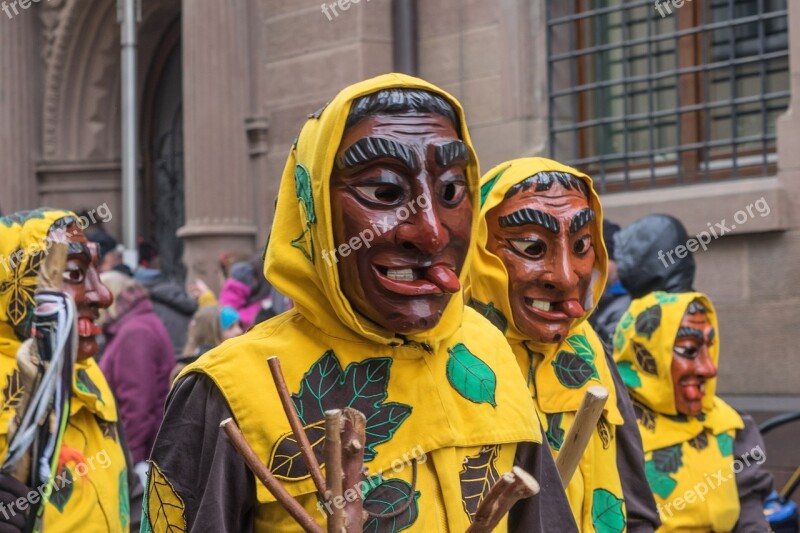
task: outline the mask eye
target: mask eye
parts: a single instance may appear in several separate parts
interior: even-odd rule
[[[545,243],[538,239],[508,239],[508,243],[513,247],[515,251],[524,257],[532,259],[541,259],[544,257],[547,247]]]
[[[62,277],[64,281],[75,284],[82,283],[85,278],[85,273],[83,269],[79,267],[69,267],[63,272]]]
[[[353,188],[360,197],[370,203],[382,206],[393,206],[399,204],[403,199],[405,193],[403,187],[388,183],[374,184],[355,186]]]
[[[466,192],[466,182],[462,180],[457,180],[446,183],[440,188],[440,195],[446,206],[453,207],[459,204],[464,197]]]
[[[677,345],[673,347],[673,352],[681,357],[692,360],[697,358],[698,354],[698,349],[693,346],[683,346]]]
[[[575,254],[582,256],[586,254],[592,246],[591,235],[585,235],[578,239],[573,246],[573,250]]]

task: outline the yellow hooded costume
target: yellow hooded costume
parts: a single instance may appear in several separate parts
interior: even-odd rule
[[[320,460],[324,410],[350,405],[367,415],[365,465],[371,477],[364,493],[365,509],[372,514],[365,524],[364,531],[396,532],[465,531],[490,484],[512,467],[518,442],[541,442],[541,433],[533,418],[534,409],[506,341],[456,294],[450,300],[436,328],[403,338],[374,324],[355,311],[341,290],[338,269],[323,262],[322,251],[334,249],[330,199],[330,176],[351,104],[356,98],[390,88],[420,89],[442,96],[456,110],[461,126],[460,136],[471,152],[466,177],[473,207],[479,205],[478,168],[461,107],[452,96],[419,79],[393,73],[350,86],[307,121],[290,154],[281,181],[275,218],[266,258],[265,275],[276,288],[295,302],[295,308],[212,350],[182,372],[172,393],[179,394],[183,383],[201,375],[212,380],[244,434],[261,459],[319,523],[324,525],[326,516],[320,507],[312,480],[300,457],[267,366],[267,356],[278,356],[296,408]],[[204,488],[187,487],[175,463],[165,465],[175,434],[171,433],[171,401],[154,450],[145,510],[154,531],[192,527],[193,517],[187,518],[186,501],[201,498]],[[298,531],[299,527],[263,486],[257,485],[253,531]],[[407,509],[393,517],[378,516],[403,508]],[[465,265],[461,274],[462,284],[468,270]]]
[[[597,304],[604,289],[607,271],[607,255],[602,237],[602,208],[590,178],[574,169],[545,158],[525,158],[502,163],[485,174],[481,181],[481,215],[473,246],[475,251],[468,290],[469,303],[503,331],[512,348],[536,404],[551,450],[557,455],[587,388],[594,385],[601,385],[608,389],[609,396],[604,413],[575,473],[566,490],[573,513],[581,531],[613,532],[620,533],[626,529],[626,513],[622,487],[617,469],[616,428],[624,422],[617,405],[617,393],[602,344],[586,319]],[[509,277],[502,260],[487,249],[488,227],[486,218],[488,211],[500,204],[511,187],[541,172],[563,172],[575,176],[589,187],[589,205],[597,216],[589,226],[595,253],[592,281],[582,306],[586,311],[582,317],[574,321],[566,338],[558,343],[540,343],[531,340],[515,326],[509,295]]]
[[[63,439],[53,491],[44,510],[43,532],[50,533],[56,532],[95,531],[121,532],[130,530],[129,482],[125,452],[117,431],[118,415],[114,398],[95,360],[90,358],[76,363],[75,368],[69,422]],[[55,222],[65,217],[78,218],[70,212],[43,208],[32,211],[18,212],[0,219],[0,350],[0,385],[2,389],[2,407],[0,411],[0,452],[4,458],[8,447],[7,436],[8,426],[24,393],[16,361],[16,354],[22,342],[29,337],[38,271],[49,248],[47,242],[48,233]]]
[[[740,514],[739,498],[732,468],[735,459],[733,449],[736,432],[744,428],[742,416],[715,395],[716,377],[706,381],[702,415],[690,417],[677,412],[671,368],[676,335],[689,304],[696,299],[704,306],[709,323],[718,334],[716,312],[707,296],[694,292],[674,294],[655,292],[633,301],[618,325],[614,339],[614,356],[621,374],[633,398],[644,446],[646,474],[659,507],[663,525],[658,532],[726,532],[734,529]],[[709,350],[713,364],[718,367],[719,343],[718,335]]]

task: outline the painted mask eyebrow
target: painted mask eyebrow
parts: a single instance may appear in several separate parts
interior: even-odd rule
[[[88,260],[91,261],[93,257],[91,249],[84,243],[72,242],[68,242],[67,251],[67,255],[85,255]]]
[[[705,342],[706,338],[702,330],[696,328],[690,327],[681,326],[678,330],[676,335],[676,339],[683,337],[692,337],[696,338],[699,342]]]
[[[590,222],[594,220],[596,216],[594,210],[590,208],[585,208],[580,211],[573,216],[570,223],[570,235],[578,232]]]
[[[466,145],[463,141],[458,140],[440,144],[435,147],[435,155],[437,164],[441,167],[445,168],[457,162],[466,164],[469,160],[469,153]]]
[[[499,218],[499,225],[504,228],[509,227],[516,227],[530,225],[537,225],[542,227],[555,234],[560,233],[560,225],[558,220],[548,213],[539,210],[528,208],[524,208]]]
[[[419,170],[419,162],[416,155],[410,147],[390,139],[378,137],[365,137],[350,145],[336,160],[336,166],[338,170],[351,169],[382,158],[392,158],[398,160],[411,170]]]

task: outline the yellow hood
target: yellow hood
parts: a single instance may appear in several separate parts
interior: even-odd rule
[[[503,201],[505,195],[512,186],[538,173],[551,171],[569,173],[587,184],[589,191],[589,205],[595,212],[597,218],[589,225],[596,256],[591,286],[582,305],[587,312],[572,324],[573,331],[585,322],[598,303],[604,290],[608,265],[607,253],[602,236],[602,209],[599,197],[593,188],[591,178],[577,170],[549,159],[536,157],[513,160],[501,164],[490,170],[481,180],[481,201],[480,218],[474,240],[469,296],[481,302],[492,302],[494,311],[500,313],[499,319],[507,325],[506,336],[510,341],[525,341],[528,346],[539,352],[547,354],[556,352],[561,345],[550,343],[544,344],[531,342],[515,325],[508,295],[509,279],[504,265],[498,257],[487,250],[488,226],[486,219],[487,213]],[[493,312],[486,314],[491,321]]]
[[[470,149],[470,161],[466,169],[466,177],[473,207],[473,235],[477,223],[479,199],[479,172],[477,158],[471,143],[463,111],[458,101],[447,93],[423,80],[400,74],[386,74],[348,87],[341,92],[319,112],[308,119],[292,149],[282,176],[270,244],[266,253],[265,276],[280,292],[293,300],[300,314],[321,330],[335,337],[360,337],[381,344],[397,344],[403,342],[394,334],[360,315],[353,309],[340,287],[338,268],[329,268],[320,255],[322,251],[334,249],[330,199],[330,175],[352,102],[359,97],[384,89],[397,88],[420,89],[439,95],[449,102],[458,114],[461,138]],[[436,328],[406,338],[435,346],[440,340],[450,336],[462,324],[463,300],[454,294]],[[464,286],[469,268],[469,255],[460,274],[460,280]]]
[[[34,304],[33,296],[35,291],[38,272],[47,250],[47,237],[51,227],[59,219],[75,215],[68,211],[41,208],[31,211],[22,211],[0,218],[0,353],[14,358],[21,342],[30,336],[29,333]]]
[[[680,324],[689,304],[696,299],[707,309],[708,320],[717,335],[709,350],[714,365],[718,367],[719,355],[719,328],[715,309],[709,298],[700,292],[676,293],[654,292],[633,301],[621,319],[614,336],[614,357],[621,375],[636,405],[646,450],[673,444],[682,440],[680,434],[692,439],[704,425],[716,434],[729,429],[743,427],[741,417],[715,394],[717,378],[708,379],[705,385],[706,396],[702,400],[703,410],[701,416],[689,418],[677,412],[671,369],[674,343]]]

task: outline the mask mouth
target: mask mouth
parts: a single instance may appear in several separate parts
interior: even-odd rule
[[[373,269],[380,285],[389,292],[407,296],[416,296],[450,294],[460,291],[461,285],[453,265],[446,263],[437,263],[423,266],[418,264],[402,265],[383,265],[373,264]]]
[[[103,331],[99,326],[95,324],[94,319],[90,317],[83,316],[78,318],[78,336],[81,338],[93,338],[98,335]]]
[[[705,397],[706,393],[705,389],[706,385],[706,378],[702,376],[693,375],[681,379],[679,383],[683,396],[686,400],[691,402],[700,401]]]
[[[530,311],[536,315],[546,320],[563,322],[573,320],[582,317],[585,313],[584,309],[577,299],[557,300],[552,300],[536,298],[524,297],[525,304]]]

